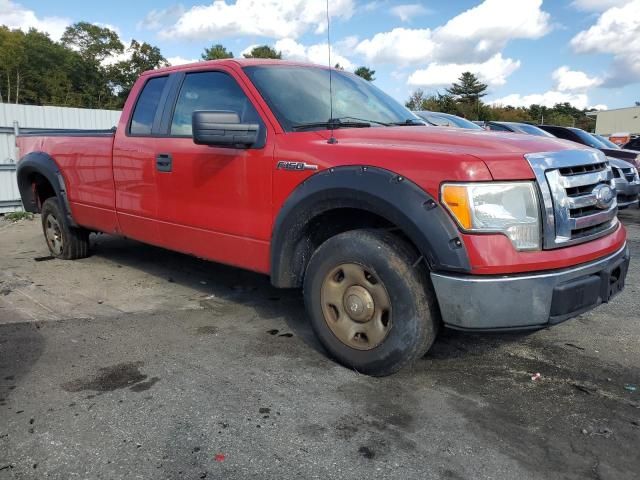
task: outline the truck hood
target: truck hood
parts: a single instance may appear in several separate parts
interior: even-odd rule
[[[524,154],[550,151],[592,149],[564,140],[523,134],[470,130],[440,127],[404,126],[402,127],[383,127],[340,129],[334,131],[334,136],[340,144],[365,148],[369,147],[380,149],[387,148],[435,153],[440,152],[457,155],[468,155],[481,160],[486,164],[494,179],[498,180],[509,179],[534,178],[533,173],[524,158]],[[329,139],[329,132],[322,130],[321,134]]]
[[[486,131],[439,127],[404,126],[402,127],[385,127],[338,129],[334,131],[334,137],[341,142],[364,146],[369,145],[377,147],[393,145],[399,147],[432,151],[445,151],[451,153],[469,154],[481,158],[498,154],[513,154],[520,156],[530,153],[582,148],[571,142],[555,138],[534,136],[525,134]]]

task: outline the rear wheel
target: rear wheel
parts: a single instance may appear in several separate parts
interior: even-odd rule
[[[313,327],[321,342],[331,355],[344,365],[366,374],[381,376],[393,373],[412,361],[422,357],[434,342],[440,315],[428,282],[428,274],[414,249],[399,237],[382,230],[356,230],[336,235],[321,245],[313,255],[305,274],[304,289],[305,302],[311,317]]]
[[[57,197],[50,197],[43,203],[41,214],[44,235],[51,255],[57,258],[66,259],[76,259],[88,257],[89,252],[89,232],[81,228],[76,228],[69,226],[65,217],[59,205]]]

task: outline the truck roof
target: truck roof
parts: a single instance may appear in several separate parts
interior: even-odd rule
[[[283,60],[271,59],[245,58],[231,58],[233,59],[228,59],[201,61],[191,63],[172,66],[151,70],[143,72],[141,76],[145,76],[150,74],[154,74],[191,69],[197,67],[203,67],[217,65],[225,65],[227,66],[234,65],[242,67],[261,65],[281,65],[314,67],[327,69],[330,68],[326,65],[315,64],[307,62],[300,62]]]

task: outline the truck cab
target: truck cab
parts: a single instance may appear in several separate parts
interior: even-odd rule
[[[17,140],[23,157],[18,166],[18,181],[26,210],[41,213],[45,238],[53,255],[66,260],[88,256],[91,231],[120,235],[184,253],[266,274],[276,288],[302,288],[310,322],[328,353],[344,365],[370,375],[389,375],[428,352],[441,326],[472,331],[545,328],[609,301],[623,289],[629,258],[624,227],[619,223],[611,169],[602,152],[557,139],[429,127],[396,101],[366,81],[350,73],[313,65],[279,61],[228,59],[145,72],[132,89],[115,132],[60,132],[44,136],[23,135]]]

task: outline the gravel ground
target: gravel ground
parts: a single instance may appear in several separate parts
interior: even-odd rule
[[[38,220],[0,223],[0,479],[158,479],[245,478],[268,479],[332,478],[467,479],[640,479],[640,269],[633,260],[625,291],[614,302],[553,328],[528,334],[474,335],[445,331],[424,360],[392,377],[373,379],[341,367],[328,360],[307,325],[300,292],[274,290],[265,277],[118,238],[97,236],[91,257],[74,263],[49,259]],[[640,210],[620,213],[629,230],[632,255],[640,255]]]

